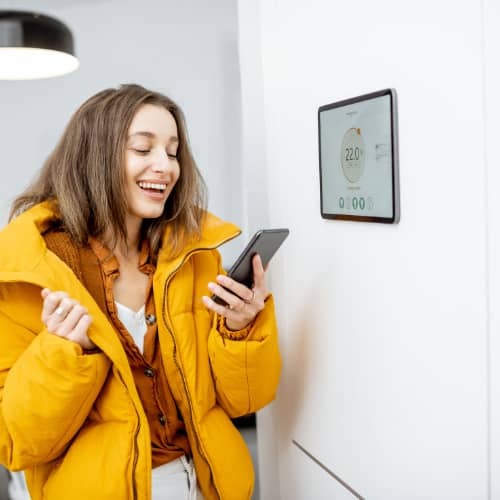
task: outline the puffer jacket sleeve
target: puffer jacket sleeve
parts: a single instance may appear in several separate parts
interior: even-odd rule
[[[84,355],[78,344],[52,334],[44,330],[37,335],[0,311],[0,462],[11,470],[20,470],[52,460],[60,455],[78,431],[87,417],[108,373],[110,362],[103,353]]]
[[[264,309],[259,313],[251,326],[247,335],[240,339],[232,339],[220,332],[218,326],[219,322],[217,316],[214,319],[208,342],[209,355],[216,389],[218,403],[222,406],[229,416],[233,418],[257,411],[269,403],[274,399],[278,385],[281,368],[281,361],[278,343],[278,335],[274,307],[273,297],[269,296],[266,301]]]

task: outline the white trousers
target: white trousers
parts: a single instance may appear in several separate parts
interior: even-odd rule
[[[200,490],[197,486],[196,474],[194,468],[193,461],[189,459],[184,455],[175,460],[153,469],[152,472],[152,500],[204,500]],[[11,479],[8,486],[9,496],[12,500],[29,500],[30,498],[26,485],[23,472],[10,473]]]
[[[179,458],[155,468],[152,471],[152,500],[203,500],[203,497],[197,486],[196,476],[193,461],[184,455]]]

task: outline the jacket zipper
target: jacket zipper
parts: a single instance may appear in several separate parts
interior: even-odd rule
[[[140,417],[134,405],[134,409],[138,420],[138,424],[134,436],[134,457],[132,475],[133,495],[133,499],[136,500],[138,497],[137,487],[136,472],[137,465],[139,456],[138,449],[139,448],[138,441],[138,436],[141,428],[140,421]]]
[[[184,374],[177,359],[176,353],[177,351],[175,337],[172,330],[166,320],[168,313],[166,310],[166,301],[168,284],[177,271],[179,270],[189,257],[195,253],[203,251],[213,250],[224,243],[236,237],[236,235],[221,242],[220,244],[213,247],[198,248],[186,254],[179,264],[169,275],[165,281],[163,296],[162,311],[162,318],[166,328],[171,336],[173,343],[173,354],[174,362],[181,376],[185,393],[188,401],[189,411],[189,416],[194,435],[196,439],[197,448],[200,455],[207,465],[210,473],[210,480],[216,492],[218,500],[222,498],[216,486],[213,476],[212,469],[208,460],[201,448],[200,440],[198,436],[198,432],[194,423],[191,397],[187,388],[187,383],[185,379]]]
[[[138,497],[136,476],[136,471],[139,455],[138,449],[139,449],[138,441],[138,437],[141,427],[140,421],[140,417],[134,404],[134,410],[136,414],[138,424],[135,431],[134,436],[134,456],[132,472],[132,478],[133,500],[136,500]],[[121,374],[118,372],[119,377],[125,387],[127,387],[123,379]]]

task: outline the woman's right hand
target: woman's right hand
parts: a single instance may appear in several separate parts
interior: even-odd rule
[[[91,350],[96,348],[95,344],[90,340],[87,334],[92,319],[88,314],[87,309],[74,300],[70,298],[66,292],[59,291],[53,292],[45,287],[41,293],[43,300],[42,321],[49,332],[72,341],[80,345],[84,350]]]

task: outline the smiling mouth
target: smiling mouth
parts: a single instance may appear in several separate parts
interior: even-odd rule
[[[167,186],[167,184],[163,183],[158,183],[144,182],[140,181],[136,184],[145,191],[157,193],[162,193],[166,190]]]

